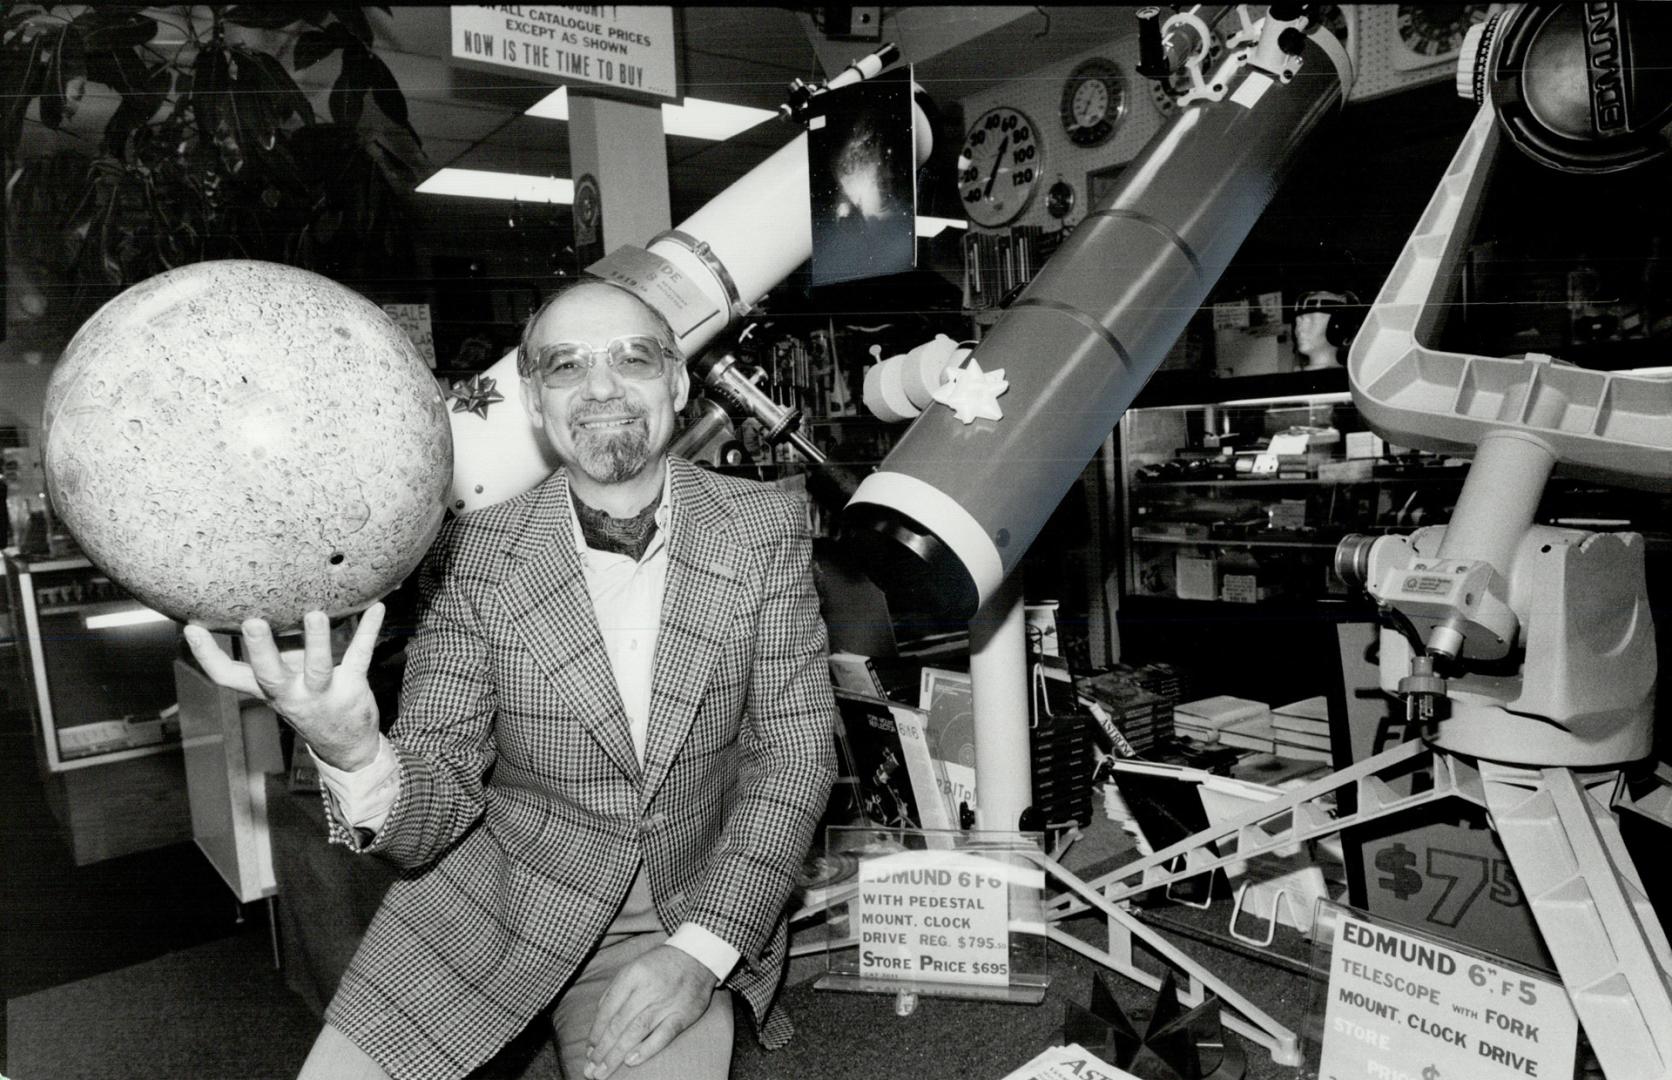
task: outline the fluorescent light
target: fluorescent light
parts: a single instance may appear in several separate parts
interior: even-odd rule
[[[767,110],[708,100],[687,97],[682,105],[662,104],[664,130],[666,134],[718,141],[723,141],[776,117],[776,113]]]
[[[921,239],[930,239],[936,237],[947,228],[967,229],[968,225],[967,221],[963,220],[920,215],[916,217],[915,226],[916,236]]]
[[[774,117],[776,113],[767,110],[696,98],[687,97],[682,105],[665,103],[661,106],[665,134],[716,141],[723,141]],[[547,119],[568,121],[569,113],[566,87],[560,87],[528,109],[526,115]]]
[[[169,617],[148,608],[140,607],[131,609],[89,616],[84,619],[85,628],[91,630],[147,624],[158,622],[169,621]]]
[[[569,204],[573,203],[573,182],[569,179],[448,167],[441,169],[415,188],[420,193],[518,201],[525,203],[548,203]]]

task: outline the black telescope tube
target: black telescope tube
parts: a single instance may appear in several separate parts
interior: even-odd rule
[[[968,619],[1013,570],[1047,519],[1208,295],[1268,203],[1310,132],[1343,100],[1343,76],[1321,46],[1309,38],[1298,74],[1286,84],[1245,66],[1231,78],[1225,99],[1184,108],[1153,139],[1125,171],[1121,185],[1081,223],[965,362],[989,372],[1002,368],[1009,388],[998,400],[1004,419],[961,423],[950,408],[932,406],[919,417],[843,512],[842,533],[891,596],[904,595],[949,619]]]

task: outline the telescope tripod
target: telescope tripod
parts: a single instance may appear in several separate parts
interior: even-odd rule
[[[1621,769],[1530,768],[1469,759],[1421,741],[1411,741],[1324,777],[1088,882],[1103,903],[1089,904],[1080,896],[1065,894],[1046,907],[1052,921],[1096,907],[1102,910],[1145,892],[1230,864],[1294,850],[1297,844],[1329,838],[1343,831],[1453,795],[1486,808],[1575,1010],[1607,1075],[1615,1080],[1672,1078],[1672,950],[1621,837],[1617,812],[1627,810],[1672,827],[1672,768],[1659,765],[1645,791],[1632,793]],[[1127,928],[1110,920],[1110,951],[1101,954],[1083,943],[1063,943],[1148,985],[1155,977],[1133,965]],[[1414,766],[1429,756],[1434,784],[1428,790],[1400,796],[1388,783],[1388,775]],[[1325,798],[1348,792],[1356,796],[1355,811],[1337,816]],[[1294,1046],[1293,1033],[1256,1021],[1272,1039],[1267,1046]],[[1235,851],[1222,854],[1215,845],[1234,842]]]

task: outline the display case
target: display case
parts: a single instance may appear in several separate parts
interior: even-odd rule
[[[1434,454],[1388,444],[1364,425],[1346,388],[1343,371],[1323,376],[1205,380],[1193,402],[1162,394],[1142,398],[1120,421],[1116,496],[1122,601],[1206,601],[1221,605],[1312,606],[1324,601],[1358,601],[1334,570],[1334,551],[1346,534],[1401,533],[1448,522],[1471,462],[1467,456]],[[1644,535],[1652,581],[1672,548],[1672,499],[1663,492],[1639,491],[1560,476],[1548,484],[1535,518],[1541,523],[1602,531],[1630,530]]]
[[[1390,447],[1363,426],[1347,391],[1131,408],[1121,422],[1120,506],[1124,541],[1123,596],[1249,604],[1347,599],[1350,591],[1334,570],[1334,550],[1344,535],[1406,530],[1447,520],[1467,470],[1467,461]]]
[[[84,558],[76,555],[31,556],[11,547],[5,551],[7,588],[17,627],[18,674],[29,703],[38,763],[45,778],[49,805],[67,832],[76,863],[86,863],[191,838],[172,665],[179,650],[179,626],[142,606]]]
[[[33,708],[44,765],[49,771],[59,772],[146,755],[178,751],[179,737],[171,664],[180,647],[178,625],[143,606],[81,556],[31,558],[11,549],[5,555],[12,609],[18,614],[19,658]]]

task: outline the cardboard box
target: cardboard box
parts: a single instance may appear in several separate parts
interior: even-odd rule
[[[1348,432],[1346,439],[1346,457],[1350,459],[1365,458],[1382,458],[1385,445],[1381,437],[1370,431]]]
[[[1216,560],[1212,558],[1196,557],[1178,554],[1175,561],[1176,594],[1180,599],[1213,600],[1218,598],[1218,576]]]

